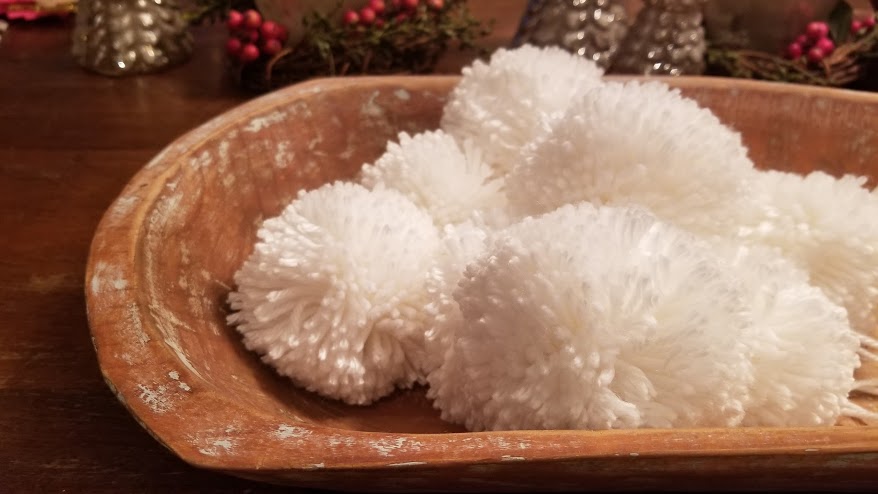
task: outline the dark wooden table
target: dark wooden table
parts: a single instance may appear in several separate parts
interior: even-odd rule
[[[81,71],[70,56],[70,22],[50,21],[33,24],[12,24],[0,42],[0,492],[272,492],[274,488],[192,468],[168,452],[133,420],[104,384],[91,343],[84,302],[84,270],[91,238],[103,213],[132,175],[173,139],[219,113],[250,98],[223,75],[222,29],[201,27],[195,31],[197,44],[193,58],[185,65],[162,74],[114,80]],[[473,3],[480,16],[498,18],[491,44],[503,44],[512,34],[524,1],[481,1]],[[440,70],[455,72],[466,59],[447,58]]]

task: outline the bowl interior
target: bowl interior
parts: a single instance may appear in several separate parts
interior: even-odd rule
[[[446,96],[457,78],[443,77],[318,80],[263,97],[220,117],[178,140],[137,175],[107,214],[95,240],[90,267],[89,310],[102,368],[121,398],[154,415],[166,414],[194,394],[218,396],[232,407],[281,423],[298,423],[351,431],[423,433],[462,432],[462,428],[442,422],[421,389],[400,392],[369,407],[348,406],[296,388],[243,348],[237,333],[226,324],[226,298],[233,285],[233,274],[250,253],[260,221],[279,213],[303,189],[314,188],[330,181],[353,178],[362,164],[376,159],[399,131],[416,132],[437,127]],[[707,79],[677,79],[669,81],[712,110],[725,122],[742,132],[758,166],[805,172],[819,168],[835,174],[852,173],[869,176],[873,187],[878,171],[874,158],[878,141],[878,100],[872,96],[799,87]]]
[[[424,87],[409,88],[382,81],[374,86],[330,87],[324,90],[317,84],[309,97],[280,103],[242,120],[229,119],[175,159],[173,170],[162,178],[165,184],[146,216],[137,253],[140,306],[147,309],[149,322],[188,370],[200,378],[199,385],[206,386],[253,410],[291,420],[364,431],[435,432],[462,430],[441,422],[422,392],[405,392],[370,407],[350,407],[297,388],[259,361],[258,357],[244,349],[235,330],[224,323],[228,310],[226,302],[234,274],[251,250],[260,221],[279,213],[303,189],[315,188],[327,182],[353,178],[362,164],[381,155],[387,142],[401,131],[415,132],[437,127],[447,84],[425,81]]]

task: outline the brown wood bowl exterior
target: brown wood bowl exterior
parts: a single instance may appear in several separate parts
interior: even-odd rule
[[[400,392],[370,407],[350,407],[296,388],[243,348],[238,334],[224,323],[233,274],[251,251],[259,221],[278,214],[302,188],[311,189],[333,180],[353,178],[362,164],[378,157],[399,131],[415,132],[438,127],[442,106],[456,77],[364,77],[312,81],[258,98],[215,119],[177,140],[136,175],[105,215],[94,237],[86,277],[88,315],[101,368],[109,386],[136,419],[158,440],[190,464],[250,478],[291,485],[350,490],[489,490],[496,491],[671,488],[870,488],[878,483],[878,427],[849,424],[829,428],[694,430],[544,431],[470,433],[440,420],[421,389]],[[682,78],[668,80],[742,132],[757,165],[801,172],[820,169],[836,174],[853,173],[878,177],[878,95],[722,79]],[[876,368],[863,368],[864,375],[878,375]]]

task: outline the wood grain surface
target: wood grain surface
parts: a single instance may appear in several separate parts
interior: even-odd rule
[[[274,488],[192,468],[171,454],[143,430],[114,397],[101,378],[86,321],[83,278],[89,245],[101,216],[129,179],[152,157],[178,136],[229,108],[250,99],[223,76],[222,31],[214,27],[195,30],[197,45],[191,62],[166,73],[136,78],[112,79],[86,73],[69,56],[71,23],[52,20],[30,24],[13,23],[0,41],[0,321],[0,488],[0,492],[273,492]],[[490,44],[501,45],[511,38],[524,1],[479,0],[472,5],[480,17],[498,19]],[[468,59],[457,56],[444,60],[440,70],[453,73]]]

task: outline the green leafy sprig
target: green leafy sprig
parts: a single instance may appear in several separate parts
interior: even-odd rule
[[[256,8],[254,0],[191,0],[188,4],[184,15],[187,21],[193,25],[199,25],[205,23],[213,23],[224,20],[229,10],[233,9],[241,11]]]
[[[489,33],[490,29],[472,16],[464,0],[447,0],[441,10],[432,9],[423,3],[403,20],[388,20],[383,25],[349,26],[337,21],[342,4],[330,13],[311,12],[303,18],[303,38],[294,45],[288,47],[267,61],[241,66],[241,79],[244,86],[257,90],[266,90],[297,82],[314,76],[337,76],[361,74],[421,74],[430,72],[444,53],[453,46],[461,50],[478,50],[477,41]]]

